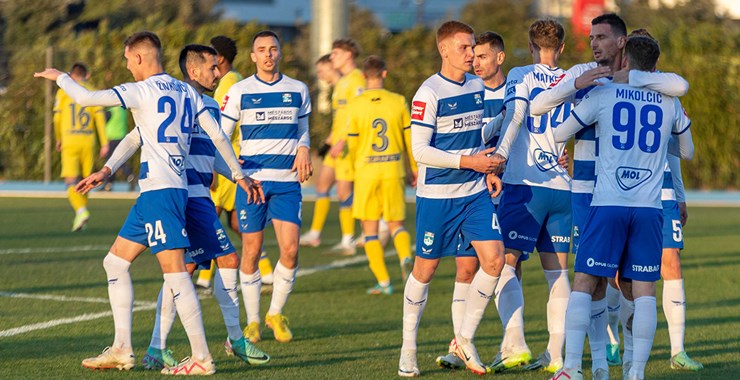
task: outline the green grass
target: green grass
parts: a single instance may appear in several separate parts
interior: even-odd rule
[[[397,293],[391,296],[367,296],[364,290],[373,284],[372,275],[364,264],[328,270],[299,278],[285,310],[296,338],[289,344],[276,343],[267,329],[263,331],[264,341],[258,345],[273,356],[267,366],[250,368],[224,354],[221,344],[226,335],[218,305],[212,297],[201,300],[209,344],[218,368],[217,377],[227,378],[314,379],[372,379],[395,378],[401,341],[402,289],[396,258],[390,256],[387,261]],[[91,200],[92,218],[88,229],[80,233],[69,233],[73,215],[64,199],[0,199],[0,291],[54,296],[107,298],[106,281],[102,260],[119,229],[133,201]],[[657,334],[646,376],[651,379],[697,379],[732,378],[740,372],[740,279],[740,209],[692,208],[689,223],[685,230],[687,248],[682,256],[688,298],[686,346],[690,355],[704,363],[706,369],[699,373],[682,373],[671,371],[668,365],[670,350],[665,320],[660,308]],[[105,317],[0,338],[0,378],[118,378],[161,377],[138,366],[131,372],[94,373],[79,366],[82,358],[94,355],[113,342],[112,317]],[[470,372],[450,372],[435,367],[433,358],[445,352],[451,335],[450,302],[454,278],[454,263],[449,259],[443,261],[431,286],[429,302],[421,323],[419,338],[419,364],[424,378],[475,378]],[[0,296],[0,331],[53,320],[109,311],[108,303],[68,302]],[[530,260],[524,267],[526,337],[535,356],[546,347],[547,335],[545,314],[547,287],[537,260]],[[155,258],[146,252],[134,263],[131,269],[137,301],[154,302],[163,278]],[[501,329],[495,308],[491,304],[478,331],[476,342],[484,362],[491,362],[500,341]],[[150,339],[154,310],[134,312],[133,339],[137,361],[142,358]],[[325,248],[301,250],[300,264],[303,269],[324,265],[344,258],[324,253]],[[178,358],[189,354],[189,346],[181,325],[177,321],[168,342]],[[513,371],[495,377],[508,379],[546,379],[546,373]],[[329,240],[338,238],[336,211],[332,209],[324,237]],[[276,247],[271,231],[267,236],[269,256],[276,260]],[[308,218],[312,215],[312,203],[306,203],[304,213]],[[262,316],[266,311],[270,297],[262,297]],[[32,253],[12,253],[8,250],[30,248]],[[612,379],[621,376],[620,368],[612,368]],[[413,216],[406,227],[413,232]],[[584,362],[588,379],[590,362]],[[92,247],[77,252],[75,247]],[[409,215],[413,215],[413,205],[409,205]]]

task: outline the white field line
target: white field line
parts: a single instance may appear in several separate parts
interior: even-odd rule
[[[67,324],[76,324],[82,322],[89,321],[112,316],[112,312],[109,311],[105,312],[83,314],[75,317],[58,319],[9,329],[0,331],[0,338],[9,337],[34,331],[46,329]],[[72,297],[44,294],[36,294],[5,292],[0,291],[0,297],[19,298],[34,299],[67,302],[110,303],[107,298],[80,297]],[[337,260],[325,265],[321,265],[304,269],[299,269],[295,276],[301,277],[329,270],[342,268],[353,265],[362,263],[367,261],[366,255],[358,255],[350,258]],[[156,308],[156,303],[148,302],[135,301],[133,311],[152,310]],[[396,254],[395,250],[388,250],[385,255],[386,257],[391,256]],[[412,251],[416,248],[412,245]]]
[[[84,246],[58,247],[44,247],[22,248],[18,248],[0,249],[0,255],[19,254],[53,253],[60,252],[79,252],[102,251],[107,251],[112,245],[82,245]]]

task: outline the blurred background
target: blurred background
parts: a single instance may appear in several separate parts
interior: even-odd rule
[[[439,69],[440,62],[435,45],[435,28],[447,19],[459,19],[472,25],[477,33],[492,30],[504,36],[506,47],[505,70],[532,62],[526,47],[528,25],[539,17],[554,17],[565,25],[567,32],[566,48],[560,64],[564,68],[592,60],[587,38],[592,18],[606,11],[617,12],[625,19],[628,29],[645,28],[660,41],[662,52],[658,69],[679,73],[691,83],[690,93],[681,100],[693,122],[696,157],[683,165],[683,176],[687,189],[738,190],[740,186],[740,128],[738,122],[740,95],[740,0],[623,0],[475,0],[469,1],[427,0],[0,0],[0,182],[23,180],[44,181],[58,180],[59,155],[52,153],[53,143],[46,136],[55,85],[32,77],[33,72],[50,65],[66,72],[75,61],[85,62],[93,72],[90,81],[98,89],[133,80],[123,57],[123,40],[134,31],[149,30],[158,34],[163,42],[165,69],[175,77],[182,77],[176,61],[181,48],[188,43],[208,44],[212,36],[225,35],[237,40],[239,52],[233,65],[245,77],[255,71],[248,54],[253,33],[268,28],[278,32],[283,42],[281,71],[310,85],[314,107],[311,123],[312,143],[318,146],[330,129],[330,110],[325,106],[328,92],[317,84],[313,62],[321,55],[329,53],[332,39],[348,36],[357,40],[363,48],[360,60],[370,54],[379,54],[388,62],[389,76],[386,87],[411,99],[421,82]]]

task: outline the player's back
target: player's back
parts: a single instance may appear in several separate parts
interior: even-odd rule
[[[210,197],[210,189],[213,179],[214,165],[216,149],[211,139],[200,127],[196,119],[191,132],[191,140],[189,154],[186,163],[186,172],[188,187],[188,195],[190,198],[197,197]],[[202,95],[203,102],[206,110],[213,116],[216,121],[220,120],[220,115],[219,104],[212,98],[206,95]]]
[[[605,84],[586,95],[574,115],[582,124],[595,119],[598,142],[597,171],[598,179],[594,193],[593,206],[617,206],[661,208],[661,189],[663,184],[667,150],[667,143],[672,133],[679,134],[685,131],[690,125],[690,120],[685,115],[678,99],[645,89],[621,84]]]
[[[57,91],[54,108],[54,112],[57,113],[56,118],[58,120],[59,136],[62,140],[62,147],[73,145],[85,145],[94,143],[95,135],[96,123],[104,121],[103,116],[96,114],[103,112],[102,107],[93,106],[83,107],[78,104],[61,89]],[[85,82],[79,84],[89,90],[93,88]]]
[[[401,178],[405,176],[404,155],[411,152],[405,152],[404,135],[404,130],[410,126],[410,118],[406,102],[404,97],[383,89],[370,89],[351,101],[348,108],[349,116],[349,137],[357,137],[357,147],[355,161],[355,170],[363,176],[381,179]]]
[[[529,102],[549,87],[551,83],[563,74],[563,70],[559,68],[551,68],[543,64],[536,64],[525,67],[521,82],[517,83],[507,82],[507,92],[506,99],[517,99],[517,103],[523,101],[527,104],[520,130],[511,146],[506,171],[503,178],[504,182],[510,184],[522,184],[545,187],[560,190],[570,190],[570,177],[565,169],[558,164],[558,159],[562,154],[566,144],[554,142],[553,130],[569,116],[572,107],[571,103],[565,103],[540,116],[532,116],[529,111]]]
[[[124,108],[130,108],[135,122],[142,138],[140,177],[139,182],[142,192],[170,188],[187,189],[185,165],[189,150],[191,130],[197,107],[201,101],[196,91],[189,85],[166,74],[162,73],[138,82],[123,84],[112,88],[119,97]]]

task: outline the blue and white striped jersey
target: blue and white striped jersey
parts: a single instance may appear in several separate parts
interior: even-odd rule
[[[210,197],[210,187],[213,180],[214,163],[215,159],[216,149],[211,139],[200,127],[197,120],[191,132],[191,141],[189,155],[186,164],[186,169],[188,188],[188,198],[201,197]],[[215,120],[220,120],[220,112],[218,103],[212,98],[206,95],[202,95],[202,99],[206,110],[211,113]]]
[[[238,124],[241,134],[240,159],[244,160],[242,167],[245,174],[261,181],[298,182],[297,173],[291,171],[300,140],[307,139],[308,130],[300,131],[299,123],[307,123],[307,118],[311,112],[311,102],[307,86],[302,82],[281,74],[279,78],[270,84],[253,75],[233,85],[225,96],[222,108],[222,126],[227,135],[231,135]]]
[[[505,102],[512,112],[523,115],[522,121],[515,117],[509,125],[504,126],[506,131],[499,148],[503,152],[508,152],[507,168],[503,177],[503,182],[509,184],[520,184],[570,191],[570,176],[557,162],[563,151],[566,143],[556,143],[553,136],[553,131],[570,113],[572,105],[568,103],[561,104],[543,115],[533,117],[529,110],[529,102],[548,87],[556,79],[565,72],[559,68],[552,68],[541,63],[527,66],[514,68],[510,71],[507,83]],[[518,130],[515,136],[509,131],[510,127],[514,131]]]
[[[481,131],[484,108],[484,85],[481,79],[471,74],[466,74],[463,83],[454,82],[438,73],[425,80],[413,98],[411,119],[412,139],[415,129],[426,128],[431,129],[432,137],[429,146],[438,150],[457,155],[471,155],[483,150]],[[464,197],[477,194],[486,189],[483,174],[472,170],[428,165],[416,157],[418,165],[417,197],[444,199]]]
[[[482,124],[485,125],[502,112],[504,108],[504,97],[506,84],[502,83],[499,87],[493,88],[485,87],[484,96],[484,110]],[[486,141],[484,135],[484,142],[485,148],[491,148],[496,146],[500,137],[500,130],[493,135],[492,140]]]

